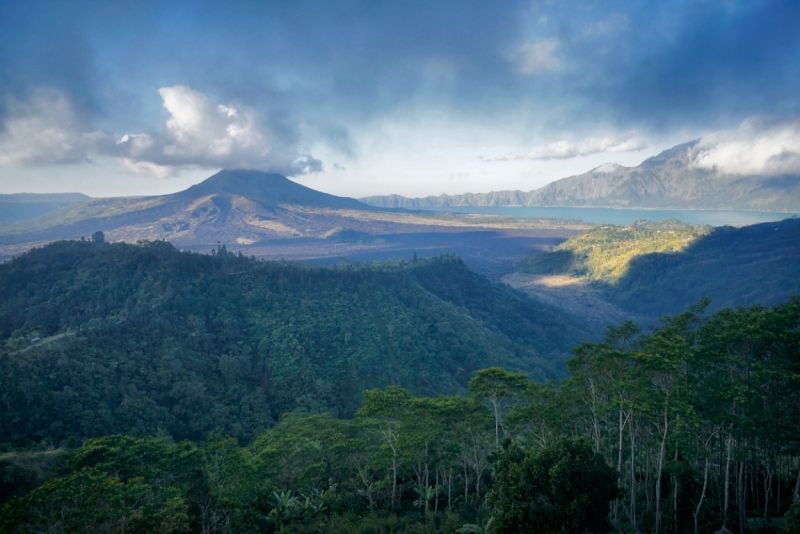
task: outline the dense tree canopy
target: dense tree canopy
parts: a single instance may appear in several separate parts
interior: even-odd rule
[[[55,254],[47,248],[0,267],[4,279],[0,321],[6,345],[2,355],[0,426],[7,452],[0,454],[0,532],[285,532],[306,533],[585,532],[697,533],[727,528],[735,532],[771,533],[795,529],[800,512],[800,298],[775,306],[725,309],[709,315],[705,300],[645,331],[629,321],[609,329],[605,339],[576,346],[566,378],[543,382],[536,371],[502,365],[535,336],[537,325],[526,312],[539,310],[479,278],[474,278],[452,257],[354,269],[313,269],[234,258],[220,247],[213,258],[179,253],[164,243],[134,246],[74,241],[58,245],[76,253]],[[354,369],[384,373],[371,390],[352,374]],[[351,391],[352,409],[320,401]],[[428,371],[429,384],[422,379],[405,386],[399,379]],[[486,369],[477,368],[482,349],[495,358]],[[335,376],[351,376],[350,389],[341,389]],[[444,321],[463,321],[446,334]],[[381,347],[372,357],[365,338]],[[502,324],[489,321],[491,313],[508,319]],[[451,375],[441,371],[457,364],[462,370]],[[321,315],[321,301],[336,312]],[[425,345],[430,352],[400,350]],[[396,336],[414,339],[403,346]]]
[[[261,262],[227,253],[223,245],[207,256],[180,252],[167,243],[111,244],[95,237],[90,241],[60,242],[32,251],[0,267],[0,400],[0,448],[34,443],[126,433],[140,436],[166,434],[178,439],[204,439],[214,428],[247,443],[289,410],[329,411],[351,417],[359,407],[364,389],[397,384],[423,395],[464,392],[473,371],[496,364],[541,379],[561,377],[571,345],[592,332],[563,314],[516,295],[467,269],[459,259],[447,256],[410,262],[317,269],[278,262]]]

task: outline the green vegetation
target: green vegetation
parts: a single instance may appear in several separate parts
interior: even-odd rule
[[[732,306],[778,303],[800,292],[800,220],[794,218],[774,223],[766,223],[738,228],[727,227],[713,228],[688,225],[677,221],[655,222],[641,222],[629,227],[601,226],[566,241],[549,253],[532,256],[520,264],[519,271],[534,274],[564,274],[581,277],[590,282],[604,299],[638,315],[653,317],[677,313],[705,297],[710,297],[712,311]]]
[[[362,244],[375,243],[380,243],[385,241],[385,239],[373,236],[365,232],[361,232],[346,228],[341,226],[337,226],[322,235],[323,238],[330,241],[345,243],[358,243]]]
[[[747,306],[759,303],[776,304],[800,292],[800,219],[793,218],[779,222],[758,224],[741,228],[721,227],[698,239],[689,247],[680,253],[643,255],[632,261],[626,275],[607,289],[608,298],[623,307],[638,313],[653,315],[676,313],[704,297],[712,298],[711,310],[734,306]]]
[[[261,262],[228,253],[223,245],[210,256],[179,252],[167,243],[107,244],[98,233],[89,241],[64,241],[36,249],[0,267],[0,399],[0,450],[122,433],[138,436],[167,435],[177,439],[202,440],[216,429],[247,444],[287,412],[298,409],[351,417],[360,406],[364,389],[398,384],[421,396],[464,392],[475,370],[500,365],[542,380],[563,376],[570,346],[593,333],[550,308],[522,299],[469,270],[458,258],[447,256],[399,263],[331,268],[313,268],[277,262]]]
[[[628,272],[631,261],[635,258],[647,254],[677,252],[684,250],[698,238],[707,234],[713,229],[709,226],[696,226],[676,220],[663,221],[641,221],[629,226],[601,225],[570,239],[553,249],[551,253],[532,256],[520,263],[519,271],[534,274],[566,274],[585,277],[593,281],[616,282]]]
[[[408,533],[547,532],[582,533],[620,532],[693,533],[714,531],[724,525],[733,531],[775,532],[796,527],[800,457],[800,298],[778,306],[728,309],[706,317],[703,303],[680,315],[665,318],[655,330],[642,332],[630,322],[611,329],[602,342],[581,344],[569,362],[570,378],[542,384],[498,368],[483,369],[470,381],[469,396],[416,397],[397,385],[367,391],[355,419],[339,419],[328,413],[291,412],[245,447],[217,432],[202,441],[176,443],[167,438],[115,436],[86,441],[80,448],[64,451],[64,466],[52,477],[31,491],[20,491],[0,508],[0,532],[163,532]],[[497,446],[496,424],[505,440]]]
[[[495,530],[498,534],[546,534],[557,532],[572,534],[582,534],[589,532],[603,534],[611,530],[608,518],[608,504],[618,496],[617,472],[606,463],[602,455],[594,451],[586,441],[564,440],[537,451],[527,450],[509,440],[498,457],[494,467],[495,485],[493,492],[497,512]]]

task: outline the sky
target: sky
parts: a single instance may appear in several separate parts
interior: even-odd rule
[[[93,196],[157,195],[182,190],[224,168],[252,168],[280,172],[307,186],[334,194],[358,197],[392,193],[417,196],[514,189],[528,191],[606,163],[632,166],[674,145],[699,139],[696,165],[734,174],[800,175],[800,2],[760,0],[627,0],[472,1],[468,0],[205,1],[28,1],[0,3],[0,193],[77,191]]]

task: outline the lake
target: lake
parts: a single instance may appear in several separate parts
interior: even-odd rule
[[[678,219],[687,223],[720,226],[726,225],[737,226],[776,221],[797,216],[799,214],[787,213],[708,210],[659,210],[557,207],[430,207],[419,211],[493,214],[532,218],[548,218],[577,219],[598,224],[628,225],[638,220],[657,220]]]

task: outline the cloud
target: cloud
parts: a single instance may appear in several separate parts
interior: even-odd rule
[[[294,174],[319,171],[321,164],[308,164],[310,156],[300,157],[287,147],[272,141],[273,135],[254,109],[237,102],[220,104],[186,85],[159,88],[163,108],[170,114],[164,125],[163,134],[156,136],[145,134],[126,134],[116,143],[117,153],[131,170],[167,177],[176,167],[185,166],[243,168],[258,168]]]
[[[254,109],[239,103],[218,104],[203,94],[185,85],[160,88],[163,106],[169,115],[160,134],[148,133],[128,133],[116,140],[110,132],[92,129],[67,95],[54,89],[39,89],[25,102],[13,100],[6,104],[7,110],[0,133],[0,166],[36,166],[84,162],[95,156],[108,156],[118,158],[132,171],[162,178],[174,175],[181,167],[221,168],[252,168],[275,171],[291,175],[322,172],[322,162],[309,154],[299,153],[289,132],[283,139],[273,133]]]
[[[747,118],[737,129],[717,132],[702,137],[694,147],[693,165],[700,168],[713,169],[725,174],[778,176],[783,175],[800,175],[800,117],[785,118],[763,117]]]
[[[24,102],[10,98],[6,103],[6,112],[0,133],[0,166],[24,167],[74,163],[86,161],[92,156],[101,154],[114,145],[113,138],[109,132],[89,129],[84,123],[69,98],[59,91],[48,89],[38,89]]]
[[[561,44],[556,39],[544,39],[538,41],[525,43],[517,52],[514,59],[518,65],[521,72],[525,74],[533,74],[546,71],[558,69],[561,65],[561,61],[553,55]]]
[[[570,141],[562,140],[535,147],[529,152],[524,154],[514,153],[494,158],[481,158],[485,161],[533,160],[540,160],[567,159],[599,153],[607,152],[614,153],[641,150],[648,146],[644,141],[632,135],[612,135],[608,136],[590,137],[575,143]]]

